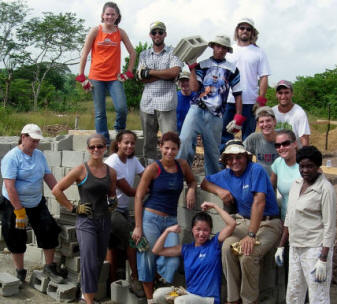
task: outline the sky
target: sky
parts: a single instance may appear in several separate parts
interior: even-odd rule
[[[260,34],[257,43],[266,53],[269,61],[272,73],[269,82],[271,86],[283,79],[293,81],[299,76],[312,76],[317,73],[321,73],[328,69],[335,69],[337,61],[337,23],[336,19],[337,5],[337,0],[207,0],[115,0],[121,11],[122,19],[120,25],[127,33],[134,46],[141,42],[152,43],[149,34],[149,24],[154,21],[163,21],[167,28],[167,36],[165,41],[167,45],[176,46],[182,38],[197,35],[208,41],[218,34],[226,34],[233,40],[234,29],[238,21],[243,17],[248,17],[253,19]],[[85,19],[85,24],[88,28],[99,24],[102,7],[106,1],[98,0],[27,0],[28,7],[34,8],[33,15],[38,16],[47,11],[56,13],[63,12],[73,12],[80,18]],[[199,59],[204,59],[212,55],[211,49],[209,47]],[[125,48],[123,48],[122,57],[128,56]]]

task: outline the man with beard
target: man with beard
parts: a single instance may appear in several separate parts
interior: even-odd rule
[[[169,131],[176,131],[176,117],[177,97],[175,81],[181,70],[183,64],[177,57],[173,55],[173,48],[165,45],[164,40],[166,36],[166,27],[163,22],[157,21],[150,24],[150,34],[153,44],[152,48],[146,50],[140,53],[139,60],[139,64],[137,74],[138,79],[144,83],[144,89],[140,105],[141,119],[144,137],[143,155],[146,160],[147,164],[151,163],[155,159],[157,159],[157,136],[158,128],[163,134]]]
[[[256,125],[255,117],[254,113],[257,107],[266,105],[267,100],[265,97],[268,86],[268,77],[271,73],[266,55],[262,49],[255,44],[258,38],[258,32],[252,19],[248,18],[242,18],[237,24],[234,35],[234,40],[238,42],[233,47],[233,54],[227,54],[226,59],[236,65],[240,72],[240,79],[242,90],[242,104],[243,102],[242,115],[246,118],[243,122],[237,115],[234,101],[234,97],[230,94],[224,116],[222,136],[220,148],[220,152],[222,152],[227,141],[234,138],[233,133],[238,132],[241,128],[242,136],[242,140],[245,140],[249,135],[255,131]]]

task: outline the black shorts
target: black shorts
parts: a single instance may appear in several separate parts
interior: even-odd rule
[[[130,231],[131,230],[128,218],[128,214],[123,213],[118,211],[119,210],[114,210],[111,215],[111,224],[112,226],[109,241],[109,246],[108,244],[109,249],[113,249],[126,250],[129,245]]]
[[[46,201],[43,196],[39,204],[39,205],[33,208],[26,208],[26,211],[29,222],[36,236],[38,247],[45,249],[52,249],[58,246],[58,236],[61,230],[54,219],[51,215],[46,205]],[[14,213],[14,209],[10,202],[4,197],[2,216],[2,231],[4,239],[9,250],[13,253],[24,253],[26,250],[26,245],[27,237],[26,230],[22,229],[15,229],[15,223],[16,217]]]

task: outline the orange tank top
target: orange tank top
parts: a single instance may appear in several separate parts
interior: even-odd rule
[[[120,72],[121,58],[121,47],[120,49],[121,36],[118,28],[116,32],[108,33],[104,33],[100,24],[99,26],[98,33],[93,43],[91,51],[91,63],[89,75],[89,79],[107,81],[117,80],[117,76]]]

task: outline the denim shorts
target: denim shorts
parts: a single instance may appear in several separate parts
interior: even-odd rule
[[[176,269],[178,269],[180,260],[179,257],[169,257],[157,256],[152,253],[152,248],[159,237],[167,227],[177,224],[177,218],[174,216],[161,216],[146,210],[144,210],[143,215],[143,223],[142,221],[143,234],[149,242],[150,248],[147,252],[137,252],[137,264],[139,280],[143,282],[153,282],[156,273],[162,276],[167,282],[172,283]],[[169,233],[164,243],[164,247],[171,247],[179,244],[179,238],[177,233]]]

